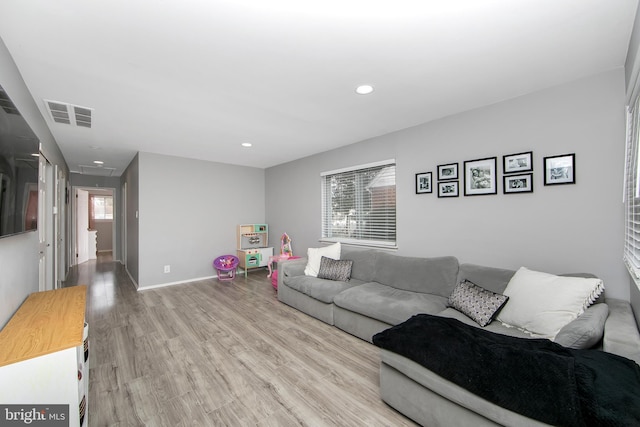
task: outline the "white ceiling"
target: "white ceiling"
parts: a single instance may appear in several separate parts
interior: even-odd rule
[[[604,71],[624,64],[638,0],[269,0],[121,0],[99,1],[75,0],[1,0],[0,5],[0,36],[9,49],[28,87],[42,111],[72,171],[79,171],[97,159],[119,176],[138,151],[149,152],[264,168]],[[45,110],[44,99],[93,108],[92,129],[54,123]],[[355,87],[363,82],[375,86],[375,93],[365,96],[354,94]],[[243,142],[253,143],[252,149],[240,147]]]

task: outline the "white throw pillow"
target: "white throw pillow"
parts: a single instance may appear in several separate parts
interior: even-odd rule
[[[503,294],[509,296],[509,300],[498,314],[497,319],[508,327],[515,327],[536,337],[547,338],[553,340],[561,329],[580,315],[600,296],[604,289],[604,285],[601,279],[558,276],[546,273],[534,271],[521,267],[514,275],[508,284]]]
[[[324,247],[318,248],[308,248],[307,256],[308,262],[304,271],[305,275],[310,276],[317,277],[320,266],[322,256],[336,260],[340,260],[341,248],[340,242]]]

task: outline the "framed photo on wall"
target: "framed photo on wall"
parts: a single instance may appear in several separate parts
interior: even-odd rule
[[[530,174],[508,175],[503,177],[503,193],[506,194],[522,193],[533,192],[533,174],[529,173]]]
[[[425,172],[421,173],[416,173],[416,194],[432,193],[432,172]]]
[[[503,156],[503,170],[504,174],[508,174],[512,173],[533,171],[533,158],[532,151],[520,153],[507,155]]]
[[[467,196],[497,194],[497,172],[496,168],[497,160],[496,156],[489,158],[467,161],[464,162],[464,195]]]
[[[545,157],[544,160],[544,185],[575,184],[575,153]]]
[[[449,163],[451,164],[438,165],[437,169],[438,177],[438,181],[458,179],[458,163]]]
[[[459,197],[459,181],[446,181],[444,182],[438,182],[438,198],[455,197]]]

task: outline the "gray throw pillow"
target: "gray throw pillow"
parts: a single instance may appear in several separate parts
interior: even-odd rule
[[[573,349],[587,349],[593,347],[602,339],[604,332],[604,325],[609,313],[608,306],[602,302],[591,306],[580,316],[562,328],[554,338],[554,342]]]
[[[337,281],[347,281],[350,279],[353,262],[352,260],[337,260],[323,256],[322,255],[317,277],[321,279],[325,279]]]
[[[483,327],[490,323],[498,312],[504,305],[510,297],[490,291],[465,280],[457,285],[449,297],[448,305],[468,316],[481,326]]]

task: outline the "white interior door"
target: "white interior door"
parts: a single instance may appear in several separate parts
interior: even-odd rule
[[[88,219],[89,215],[88,211],[89,195],[88,191],[77,189],[76,198],[76,258],[78,264],[88,261],[89,257],[89,251],[88,244],[89,240],[88,231],[89,223]]]

